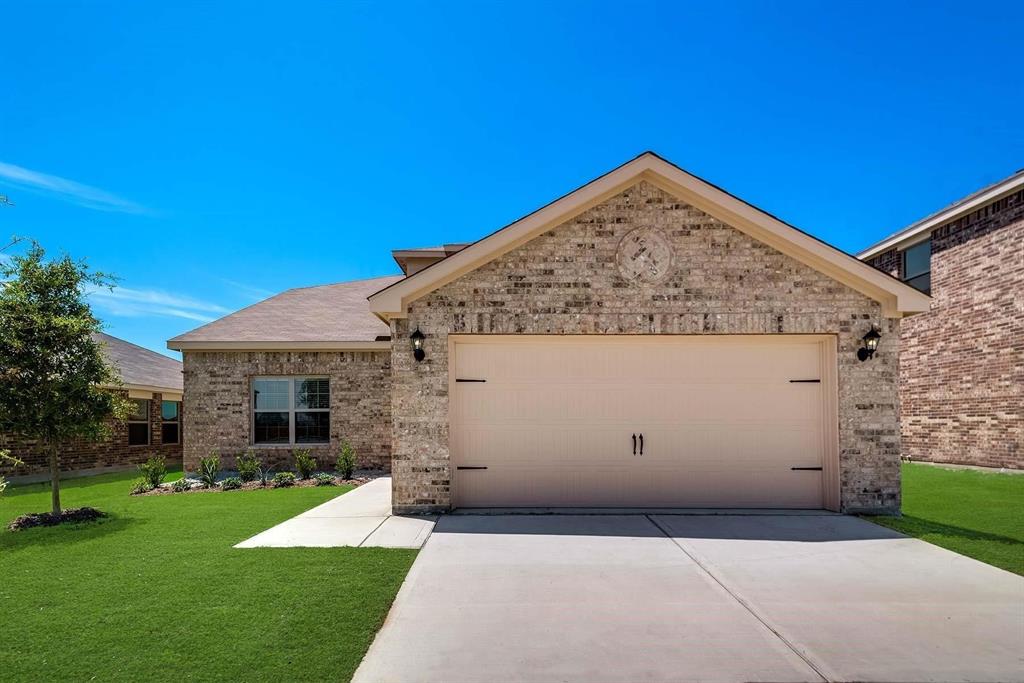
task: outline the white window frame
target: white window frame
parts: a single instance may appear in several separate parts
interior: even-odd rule
[[[291,376],[261,375],[252,377],[249,384],[250,404],[250,445],[256,448],[274,448],[313,447],[326,446],[330,444],[330,433],[326,441],[320,442],[296,442],[295,412],[314,412],[327,413],[330,422],[330,400],[333,393],[329,376],[319,375],[297,375]],[[288,412],[288,429],[289,439],[287,443],[259,443],[255,442],[256,414],[262,412],[275,413]],[[288,388],[289,405],[287,409],[274,408],[256,409],[255,404],[255,383],[260,380],[288,380]],[[295,384],[296,380],[328,380],[328,408],[295,408]]]
[[[129,433],[127,436],[128,446],[132,448],[141,447],[149,447],[152,443],[152,399],[141,399],[133,398],[130,400],[142,402],[146,404],[146,420],[141,420],[135,419],[130,415],[126,421],[129,426]],[[147,436],[146,443],[142,444],[132,444],[130,441],[130,424],[145,424],[147,428]]]

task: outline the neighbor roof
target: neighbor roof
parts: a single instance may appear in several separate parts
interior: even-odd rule
[[[866,259],[915,239],[919,236],[984,206],[1024,187],[1024,168],[1010,176],[983,188],[898,231],[859,253],[857,258]]]
[[[165,389],[179,393],[183,391],[182,363],[176,360],[110,335],[96,332],[92,337],[103,344],[103,352],[108,362],[117,369],[123,383],[130,388],[157,390]]]
[[[929,297],[895,278],[745,202],[712,184],[683,170],[651,152],[645,153],[461,250],[370,296],[370,310],[383,319],[405,317],[410,302],[479,267],[644,180],[735,228],[881,303],[883,316],[893,317],[929,310]]]
[[[179,350],[223,349],[227,350],[292,349],[316,349],[327,350],[388,348],[390,327],[368,311],[367,296],[402,279],[402,275],[375,278],[289,290],[169,340],[168,347]]]

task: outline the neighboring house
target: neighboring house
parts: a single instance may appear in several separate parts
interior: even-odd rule
[[[154,455],[163,455],[171,463],[180,463],[182,452],[182,394],[183,388],[182,365],[179,361],[100,332],[94,337],[103,343],[103,351],[109,363],[117,369],[123,385],[116,390],[125,392],[135,405],[135,412],[125,421],[109,420],[110,436],[100,441],[76,440],[66,445],[61,452],[62,471],[80,471],[91,472],[132,468]],[[0,445],[24,462],[23,467],[0,466],[0,473],[16,481],[29,481],[48,477],[47,457],[33,442],[0,432]]]
[[[901,328],[900,386],[903,453],[908,459],[1024,469],[1024,169],[921,220],[863,251],[859,257],[872,265],[932,295],[931,310],[906,321]]]
[[[894,512],[900,508],[899,433],[896,385],[900,317],[929,309],[926,295],[765,213],[649,152],[472,244],[394,252],[406,275],[292,290],[168,341],[185,354],[185,466],[193,469],[199,458],[214,450],[230,458],[252,445],[269,461],[288,461],[295,447],[312,447],[321,458],[333,458],[341,439],[352,441],[363,465],[391,466],[395,512],[425,512],[484,506],[632,507],[643,506],[821,508]],[[866,350],[875,329],[882,335],[872,358]]]

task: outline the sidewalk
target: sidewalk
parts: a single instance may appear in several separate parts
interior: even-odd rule
[[[235,548],[276,547],[375,547],[420,549],[433,529],[437,516],[392,516],[391,511],[391,477],[381,477],[309,510],[237,544]]]

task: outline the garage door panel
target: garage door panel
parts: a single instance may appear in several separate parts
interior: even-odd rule
[[[477,339],[470,343],[456,341],[452,369],[456,377],[487,380],[453,385],[451,441],[453,464],[487,469],[456,470],[453,491],[456,506],[821,507],[823,472],[813,469],[822,465],[824,449],[824,383],[791,383],[791,379],[821,379],[821,341],[794,338],[677,338],[653,340],[641,337],[525,337],[512,340]],[[633,455],[631,435],[644,434],[644,455]]]

